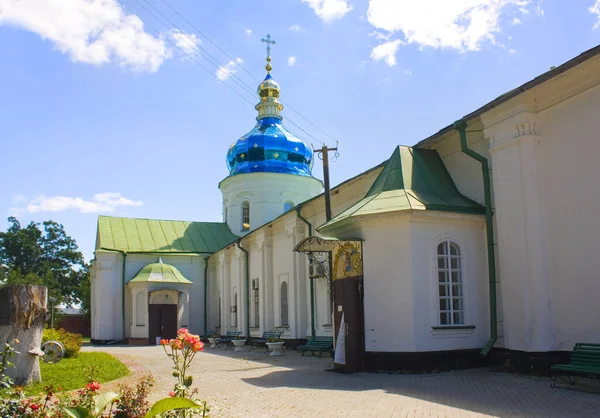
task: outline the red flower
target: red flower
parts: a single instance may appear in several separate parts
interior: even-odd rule
[[[35,411],[39,409],[39,405],[35,404],[31,403],[33,404],[30,404],[30,408]]]
[[[100,389],[100,384],[97,382],[91,382],[86,385],[86,389],[87,389],[90,391],[96,391]]]
[[[170,391],[169,394],[170,397],[175,397],[176,395],[177,394],[173,391]]]
[[[166,339],[161,339],[160,342],[160,344],[164,346],[164,345],[168,345],[169,343],[170,342]]]

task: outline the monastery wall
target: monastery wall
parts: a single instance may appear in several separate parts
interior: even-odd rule
[[[494,168],[493,175],[499,283],[504,323],[504,346],[509,349],[532,352],[570,350],[576,341],[600,343],[599,307],[596,301],[600,286],[596,273],[600,267],[600,261],[596,255],[600,249],[597,237],[599,229],[596,213],[600,205],[597,157],[600,153],[598,134],[600,130],[600,58],[594,58],[528,91],[482,115]]]

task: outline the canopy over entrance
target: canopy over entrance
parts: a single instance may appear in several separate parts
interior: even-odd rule
[[[295,252],[305,253],[324,252],[329,252],[333,251],[340,246],[346,243],[353,243],[357,244],[365,240],[361,238],[343,238],[311,236],[301,241],[294,249]]]

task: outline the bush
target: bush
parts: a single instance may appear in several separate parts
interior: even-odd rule
[[[58,341],[64,345],[65,351],[64,358],[73,358],[78,356],[82,345],[82,335],[80,334],[70,333],[61,328],[62,329],[52,329],[44,329],[42,337],[42,343],[53,340]]]

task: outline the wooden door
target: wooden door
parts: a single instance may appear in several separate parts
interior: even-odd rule
[[[336,343],[336,350],[340,349],[344,350],[345,364],[336,364],[336,367],[342,369],[348,373],[359,372],[363,370],[364,348],[363,300],[360,288],[362,281],[362,277],[352,277],[348,278],[338,279],[334,281],[334,294],[335,332],[336,338],[340,333],[340,327],[344,336],[343,348]],[[342,328],[342,316],[344,320],[344,325]]]
[[[163,339],[171,339],[176,337],[177,329],[177,305],[173,304],[149,304],[149,345],[156,345],[156,338],[160,337]]]

